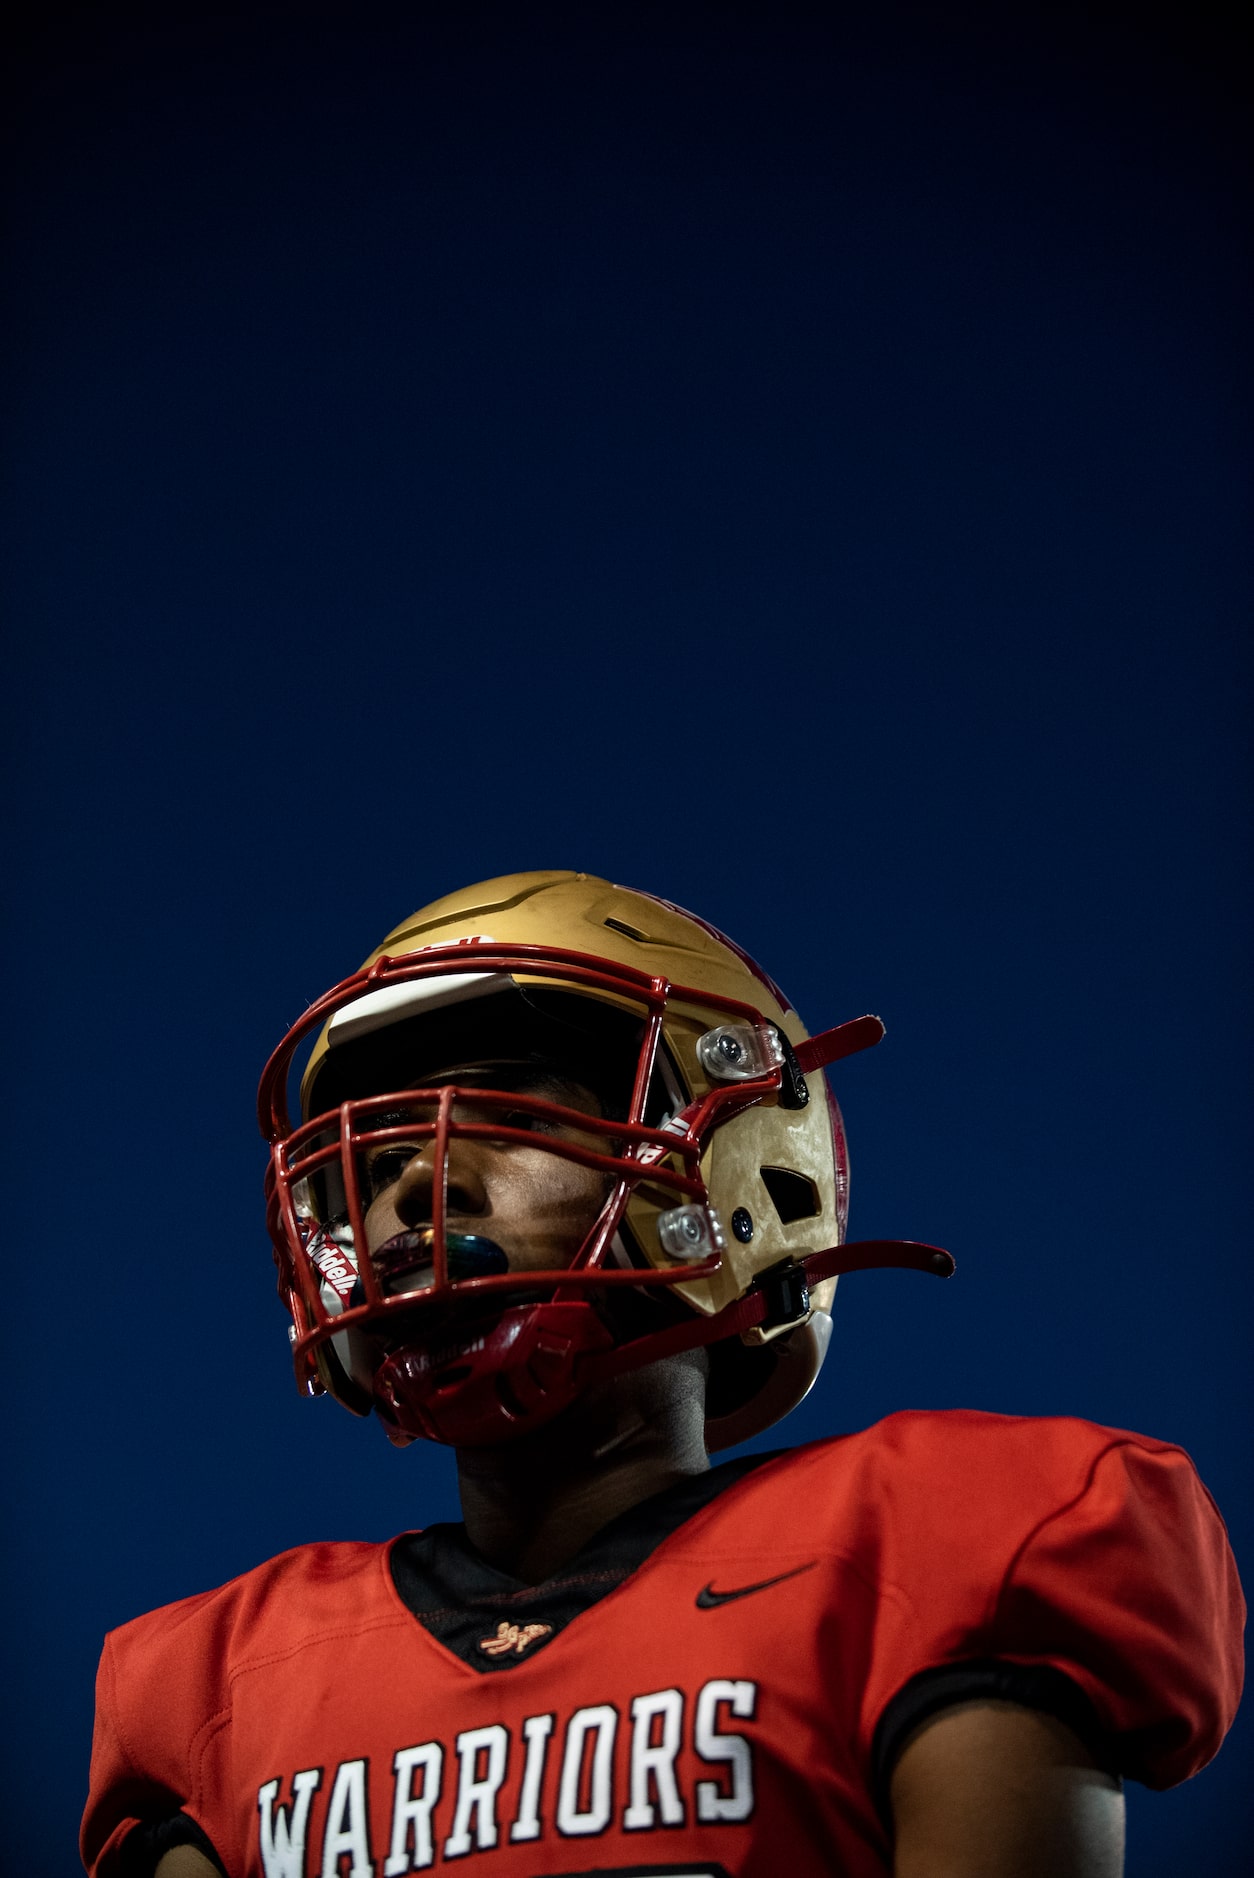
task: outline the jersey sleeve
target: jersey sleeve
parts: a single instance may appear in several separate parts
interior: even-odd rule
[[[1244,1603],[1223,1522],[1185,1452],[1167,1444],[1062,1418],[1036,1421],[958,1413],[897,1427],[897,1477],[911,1483],[896,1498],[880,1559],[882,1617],[863,1721],[868,1746],[889,1705],[922,1673],[965,1663],[1038,1666],[1062,1673],[1087,1697],[1118,1771],[1159,1789],[1196,1773],[1216,1753],[1235,1711],[1241,1688]]]
[[[318,1543],[293,1548],[212,1591],[199,1593],[136,1618],[107,1635],[97,1678],[97,1702],[89,1794],[80,1834],[82,1860],[93,1878],[121,1878],[140,1857],[144,1839],[159,1845],[161,1831],[200,1829],[228,1871],[243,1870],[252,1814],[240,1804],[229,1774],[236,1675],[298,1655],[314,1639],[343,1634],[346,1612],[352,1613],[352,1627],[397,1624],[386,1571],[387,1548],[370,1542]],[[137,1825],[147,1829],[128,1849]]]
[[[185,1810],[195,1817],[196,1755],[216,1721],[221,1700],[212,1652],[198,1647],[196,1616],[206,1598],[194,1598],[134,1621],[106,1637],[97,1676],[95,1720],[88,1799],[80,1832],[80,1853],[91,1878],[114,1878],[127,1870],[126,1842],[137,1825],[168,1819]]]
[[[114,1668],[110,1638],[106,1640],[97,1675],[95,1715],[88,1800],[81,1827],[80,1848],[83,1863],[93,1878],[105,1878],[108,1873],[119,1870],[123,1843],[141,1820],[178,1811],[183,1799],[175,1787],[134,1767],[121,1735],[114,1698]]]
[[[1199,1770],[1217,1751],[1234,1715],[1241,1688],[1244,1603],[1223,1523],[1188,1458],[1179,1448],[1153,1449],[1125,1439],[1099,1453],[1076,1500],[1045,1515],[1009,1561],[991,1625],[994,1654],[1015,1661],[1047,1662],[1067,1674],[1085,1692],[1117,1748],[1120,1770],[1156,1788],[1171,1786]]]

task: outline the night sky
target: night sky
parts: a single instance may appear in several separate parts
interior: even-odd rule
[[[955,1252],[953,1283],[878,1272],[842,1282],[832,1355],[816,1394],[765,1446],[861,1427],[900,1406],[1079,1414],[1183,1443],[1251,1562],[1248,907],[1248,318],[1234,45],[1195,8],[1188,36],[1140,8],[664,7],[67,8],[34,12],[13,62],[5,310],[8,902],[9,1398],[7,1860],[23,1878],[70,1875],[86,1773],[95,1662],[105,1629],[309,1538],[375,1537],[456,1514],[450,1459],[295,1394],[262,1219],[254,1082],[285,1027],[409,911],[457,885],[524,868],[573,866],[673,898],[733,933],[782,982],[812,1030],[878,1010],[888,1040],[836,1073],[853,1151],[852,1235],[924,1237]],[[1131,1878],[1231,1875],[1249,1841],[1248,1722],[1210,1771],[1169,1796],[1129,1790]]]

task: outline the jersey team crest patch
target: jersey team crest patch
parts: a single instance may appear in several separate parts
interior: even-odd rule
[[[497,1657],[512,1653],[521,1656],[536,1642],[552,1633],[553,1626],[543,1623],[534,1622],[521,1625],[503,1620],[498,1624],[495,1636],[482,1639],[477,1647],[489,1656]]]

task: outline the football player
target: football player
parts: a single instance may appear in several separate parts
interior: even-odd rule
[[[393,1878],[474,1858],[502,1878],[647,1873],[706,1878],[1108,1878],[1122,1870],[1122,1776],[1164,1786],[1194,1773],[1217,1748],[1238,1697],[1241,1598],[1222,1525],[1185,1454],[1166,1443],[1067,1419],[1027,1420],[967,1412],[899,1414],[862,1433],[711,1467],[708,1456],[774,1424],[807,1393],[823,1361],[837,1276],[885,1263],[946,1277],[949,1255],[925,1245],[846,1242],[847,1155],[824,1069],[882,1034],[873,1017],[810,1036],[777,986],[725,936],[670,903],[578,873],[535,873],[499,879],[435,902],[390,934],[366,965],[311,1008],[266,1066],[260,1094],[271,1230],[300,1386],[380,1421],[395,1445],[430,1439],[455,1448],[465,1521],[374,1543],[310,1544],[113,1633],[103,1655],[84,1860],[98,1878]]]

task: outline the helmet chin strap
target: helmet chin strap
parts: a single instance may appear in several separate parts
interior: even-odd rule
[[[763,1275],[745,1296],[711,1317],[698,1317],[618,1346],[591,1300],[547,1302],[510,1308],[480,1324],[448,1329],[441,1337],[392,1351],[376,1370],[373,1388],[376,1408],[396,1446],[421,1437],[460,1447],[497,1444],[539,1428],[574,1404],[583,1391],[596,1383],[759,1326],[783,1328],[803,1320],[809,1309],[809,1284],[843,1273],[876,1268],[903,1268],[949,1277],[955,1266],[949,1253],[922,1243],[873,1240],[834,1247],[799,1261],[785,1260]]]
[[[918,1241],[869,1240],[838,1245],[796,1261],[787,1259],[761,1275],[747,1294],[710,1317],[699,1317],[623,1345],[610,1352],[586,1357],[579,1365],[580,1387],[649,1363],[758,1328],[782,1328],[802,1321],[809,1309],[809,1286],[827,1278],[870,1269],[908,1269],[948,1279],[956,1269],[954,1260],[946,1250]]]

